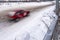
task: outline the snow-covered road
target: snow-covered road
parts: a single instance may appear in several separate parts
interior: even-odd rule
[[[54,19],[54,17],[56,17],[56,15],[54,13],[53,10],[54,10],[55,6],[50,6],[50,7],[47,7],[42,9],[37,9],[37,10],[31,11],[30,16],[26,17],[22,19],[18,23],[15,23],[15,24],[12,23],[12,24],[10,24],[10,26],[8,25],[9,22],[8,23],[4,23],[4,27],[2,27],[3,25],[2,23],[0,24],[1,26],[0,26],[0,40],[43,40],[49,28],[52,21],[52,22],[57,19]],[[7,24],[7,26],[5,24]],[[41,21],[44,20],[44,21]],[[47,23],[45,24],[45,23]],[[54,14],[54,15],[53,14]],[[46,21],[47,20],[47,21]],[[13,24],[13,25],[12,24]],[[46,25],[47,24],[47,25]],[[11,26],[12,25],[12,26]]]

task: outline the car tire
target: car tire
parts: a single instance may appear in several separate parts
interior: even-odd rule
[[[14,21],[17,22],[21,20],[18,18]]]

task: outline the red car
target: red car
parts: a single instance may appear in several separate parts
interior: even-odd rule
[[[18,10],[19,11],[11,12],[8,14],[9,20],[14,21],[14,20],[17,21],[21,18],[22,18],[29,15],[30,11]]]

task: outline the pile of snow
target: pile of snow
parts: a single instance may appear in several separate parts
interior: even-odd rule
[[[8,15],[10,16],[14,16],[15,12],[9,12]]]

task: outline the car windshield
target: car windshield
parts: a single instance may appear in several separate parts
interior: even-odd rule
[[[21,10],[19,11],[17,11],[16,14],[21,14],[25,12],[26,11]]]

